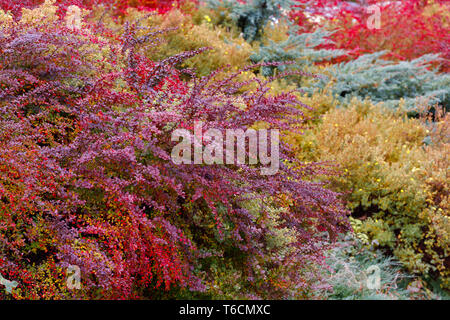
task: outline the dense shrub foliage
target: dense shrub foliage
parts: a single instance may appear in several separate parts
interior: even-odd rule
[[[449,141],[448,8],[446,1],[391,1],[255,0],[245,1],[211,0],[201,3],[193,1],[127,0],[40,0],[0,1],[0,281],[16,281],[0,287],[0,299],[195,299],[288,299],[308,298],[331,299],[440,299],[428,287],[436,282],[442,290],[450,290],[448,161]],[[170,138],[176,129],[193,130],[195,122],[202,121],[202,130],[280,129],[280,170],[274,175],[261,175],[261,164],[175,164],[170,157],[176,142]],[[376,290],[366,288],[367,268],[374,265],[382,269],[382,286]],[[381,29],[369,29],[367,6],[375,3],[381,7]],[[81,269],[81,289],[68,287],[68,270],[75,265]]]
[[[332,109],[322,117],[322,122],[313,130],[302,136],[292,136],[291,139],[296,139],[300,158],[305,161],[338,161],[346,173],[334,181],[335,188],[342,191],[351,190],[347,197],[348,204],[354,216],[364,221],[354,230],[367,235],[366,242],[370,245],[374,240],[377,247],[388,248],[410,271],[431,276],[438,274],[447,288],[449,279],[449,263],[448,178],[448,119],[441,119],[435,126],[433,134],[418,120],[406,119],[368,103],[354,100],[347,110]],[[424,146],[424,139],[431,134],[435,142],[428,146]]]
[[[1,68],[2,184],[2,274],[19,282],[14,296],[27,298],[71,296],[64,287],[64,268],[71,264],[80,266],[83,276],[83,289],[76,294],[83,298],[104,297],[121,298],[171,296],[170,289],[209,293],[209,283],[219,277],[213,273],[222,259],[236,274],[247,295],[280,297],[295,296],[308,289],[308,283],[298,267],[315,262],[320,264],[323,235],[317,232],[319,226],[333,236],[346,228],[345,213],[335,193],[309,178],[327,171],[312,165],[303,165],[301,170],[291,168],[295,161],[286,145],[282,145],[283,160],[280,174],[264,177],[256,166],[222,166],[174,165],[169,157],[173,144],[170,133],[177,128],[192,128],[193,121],[204,120],[205,127],[245,129],[259,121],[284,130],[300,124],[297,97],[288,93],[273,95],[268,92],[266,82],[257,82],[256,90],[235,94],[248,84],[234,81],[232,76],[216,81],[216,73],[199,78],[186,69],[192,80],[184,82],[175,67],[185,59],[202,53],[205,49],[180,53],[159,62],[153,62],[139,53],[155,43],[150,34],[136,36],[137,25],[126,24],[119,40],[115,41],[104,37],[85,25],[81,31],[70,31],[55,15],[50,0],[45,5],[23,16],[19,22],[3,21]],[[297,115],[290,121],[280,120],[288,114]],[[45,279],[50,271],[55,279],[48,283]],[[45,16],[45,23],[33,17]]]
[[[338,31],[331,36],[335,44],[332,47],[348,50],[350,58],[355,58],[363,54],[386,50],[386,56],[391,59],[398,60],[411,60],[430,53],[440,53],[445,61],[441,65],[442,70],[448,71],[450,58],[449,43],[450,26],[449,21],[449,1],[424,0],[388,1],[377,0],[359,1],[326,0],[297,0],[296,7],[303,10],[294,10],[291,15],[296,22],[305,29],[314,29],[317,25],[310,20],[320,21],[320,24]],[[369,5],[377,5],[380,9],[380,28],[371,28],[367,23],[369,17],[374,11],[367,10]]]
[[[411,61],[394,62],[380,59],[384,52],[364,55],[352,61],[335,64],[327,69],[326,76],[319,78],[315,83],[303,89],[310,93],[318,89],[330,89],[333,94],[338,96],[341,102],[348,103],[354,96],[362,100],[369,98],[375,102],[382,102],[385,107],[392,108],[400,108],[406,111],[411,115],[416,115],[427,107],[437,104],[450,111],[450,74],[439,74],[436,70],[427,69],[437,60],[437,55],[426,55]]]
[[[327,299],[348,300],[358,299],[359,300],[385,300],[426,299],[440,299],[441,297],[430,291],[421,289],[424,287],[423,281],[417,279],[413,281],[401,270],[401,265],[393,259],[385,256],[383,252],[379,250],[367,250],[365,244],[354,236],[348,235],[331,250],[327,255],[327,261],[328,267],[324,270],[327,274],[329,280],[330,288],[323,288],[323,294]],[[370,270],[378,267],[380,271],[380,288],[375,290],[368,288],[367,283],[370,279],[367,270]],[[360,220],[353,220],[356,222]]]
[[[138,8],[145,11],[155,11],[163,13],[168,11],[184,1],[162,0],[56,0],[54,4],[59,15],[64,15],[69,6],[75,5],[84,9],[95,9],[98,5],[112,10],[115,16],[124,16],[129,8]],[[15,17],[19,18],[23,8],[28,9],[32,9],[45,3],[45,0],[20,0],[16,1],[0,0],[0,8],[5,11],[9,11],[13,13]]]

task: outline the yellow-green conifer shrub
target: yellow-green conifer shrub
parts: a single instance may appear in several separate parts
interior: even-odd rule
[[[211,50],[196,56],[186,61],[182,67],[192,68],[201,76],[209,74],[213,71],[220,68],[225,68],[230,71],[235,71],[249,65],[251,62],[249,58],[253,49],[244,39],[229,31],[224,27],[216,26],[212,23],[209,15],[205,15],[197,24],[193,21],[192,15],[186,14],[179,10],[172,10],[162,15],[151,15],[146,18],[146,13],[133,9],[129,9],[127,15],[122,19],[121,23],[128,21],[135,21],[140,18],[143,26],[155,29],[171,29],[160,35],[161,43],[157,45],[154,49],[146,52],[147,57],[155,61],[158,61],[184,51],[196,50],[205,47],[210,47]],[[108,25],[113,27],[117,22],[110,18],[104,20],[108,21]],[[243,74],[240,80],[249,79],[250,71],[247,75]],[[142,35],[153,30],[142,30]]]
[[[442,280],[443,287],[449,288],[449,238],[450,232],[448,190],[449,147],[448,140],[426,146],[423,141],[428,136],[434,133],[418,119],[409,119],[401,115],[372,104],[368,101],[361,102],[355,99],[348,108],[334,108],[332,98],[327,99],[316,94],[309,98],[309,103],[313,106],[323,100],[322,110],[328,105],[330,110],[321,117],[320,122],[302,135],[290,134],[285,138],[292,144],[297,144],[298,158],[304,161],[326,161],[338,164],[343,174],[330,180],[333,188],[344,193],[354,217],[361,219],[357,232],[367,235],[367,242],[372,245],[390,249],[407,269],[418,274],[436,276]],[[442,134],[443,127],[448,128],[448,118],[436,123],[434,131],[448,138],[449,134]]]
[[[196,8],[197,9],[192,11],[186,10],[183,5],[180,9],[183,13],[190,12],[194,24],[198,25],[202,24],[205,20],[215,26],[222,26],[235,37],[238,37],[241,33],[240,27],[238,27],[230,16],[229,8],[221,7],[212,9],[207,6],[201,5]]]

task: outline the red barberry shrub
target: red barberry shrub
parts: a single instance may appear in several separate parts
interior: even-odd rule
[[[387,58],[395,60],[412,60],[428,53],[439,53],[444,60],[440,62],[442,71],[448,71],[450,58],[449,43],[450,26],[448,22],[449,18],[449,6],[448,1],[426,1],[422,0],[388,1],[372,0],[363,2],[353,2],[337,0],[333,1],[327,1],[317,0],[313,1],[297,0],[300,10],[295,10],[290,14],[296,23],[307,29],[312,29],[320,25],[325,25],[336,30],[331,39],[335,43],[331,48],[348,49],[347,59],[353,59],[363,54],[387,50]],[[368,22],[369,17],[373,12],[367,12],[368,6],[377,4],[380,8],[380,28],[370,29]],[[310,20],[315,16],[321,16],[321,20],[315,23]]]
[[[177,70],[181,62],[197,54],[206,54],[207,48],[179,54],[158,62],[150,61],[141,54],[156,41],[149,35],[137,36],[136,25],[126,25],[117,41],[96,33],[98,29],[85,25],[82,30],[69,30],[59,18],[46,21],[9,22],[1,24],[0,41],[0,273],[19,283],[13,293],[15,298],[141,298],[170,297],[181,292],[205,292],[214,274],[209,267],[214,259],[223,259],[241,274],[240,285],[257,297],[288,297],[307,287],[309,274],[298,271],[308,265],[321,263],[325,240],[322,231],[327,230],[331,237],[347,228],[346,212],[337,194],[328,190],[316,177],[331,173],[323,165],[298,163],[286,143],[280,146],[281,160],[279,173],[269,176],[260,174],[260,165],[222,165],[174,164],[170,155],[175,143],[171,139],[172,132],[179,128],[192,128],[195,121],[203,121],[203,129],[247,129],[260,122],[273,129],[293,130],[301,126],[301,104],[294,93],[270,94],[269,82],[257,78],[242,83],[235,80],[238,74],[259,66],[253,66],[227,77],[217,77],[220,71],[199,79],[192,70]],[[65,272],[73,264],[81,269],[82,289],[70,291],[66,286]],[[286,228],[292,231],[293,239],[281,247],[268,242]],[[279,214],[274,218],[274,207]]]

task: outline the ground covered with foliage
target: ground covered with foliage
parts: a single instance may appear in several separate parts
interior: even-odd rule
[[[450,9],[447,1],[429,0],[386,1],[296,0],[216,0],[196,1],[146,0],[0,0],[0,299],[447,299],[450,288],[449,112],[450,106]],[[170,137],[176,129],[193,129],[195,121],[203,121],[205,130],[265,128],[281,130],[280,169],[275,175],[261,175],[261,164],[174,164],[170,154],[176,144]],[[82,284],[76,288],[68,285],[68,268],[78,266]],[[376,29],[368,26],[370,4],[380,9],[380,24]],[[379,286],[370,286],[371,270],[379,270]]]

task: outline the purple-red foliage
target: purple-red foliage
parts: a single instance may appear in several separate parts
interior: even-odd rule
[[[304,264],[320,260],[322,235],[318,231],[318,226],[333,235],[345,229],[345,211],[337,194],[312,181],[316,175],[329,173],[323,167],[296,163],[287,145],[281,145],[282,160],[279,174],[264,177],[257,166],[239,165],[175,165],[169,156],[175,143],[171,141],[171,132],[178,128],[192,128],[194,121],[204,121],[204,129],[245,129],[262,120],[273,128],[287,130],[301,125],[299,103],[292,92],[272,96],[266,83],[254,78],[258,89],[239,94],[251,83],[235,81],[238,74],[252,67],[220,80],[217,72],[199,79],[191,70],[176,70],[180,62],[208,49],[182,53],[159,62],[152,62],[139,54],[147,37],[135,38],[133,26],[127,26],[120,41],[100,44],[111,48],[104,60],[94,60],[89,56],[101,40],[88,32],[72,32],[58,23],[39,27],[13,27],[0,34],[0,272],[19,282],[19,287],[27,298],[75,295],[82,297],[130,298],[149,297],[174,287],[202,291],[204,285],[196,268],[203,257],[213,255],[217,248],[236,250],[241,257],[242,269],[251,283],[261,280],[255,291],[262,296],[272,292],[277,298],[286,294],[274,282],[300,286],[305,280],[297,269]],[[298,232],[298,241],[292,244],[293,253],[282,258],[266,246],[266,238],[272,231],[266,224],[268,218],[267,207],[261,206],[261,217],[255,218],[242,204],[244,200],[258,197],[268,204],[287,207],[278,228],[288,227]],[[61,285],[43,286],[35,268],[53,265],[64,271],[70,264],[81,267],[83,290],[69,293]],[[267,279],[266,268],[285,268],[279,279]],[[181,72],[192,80],[180,81]],[[207,227],[212,220],[214,228]]]

